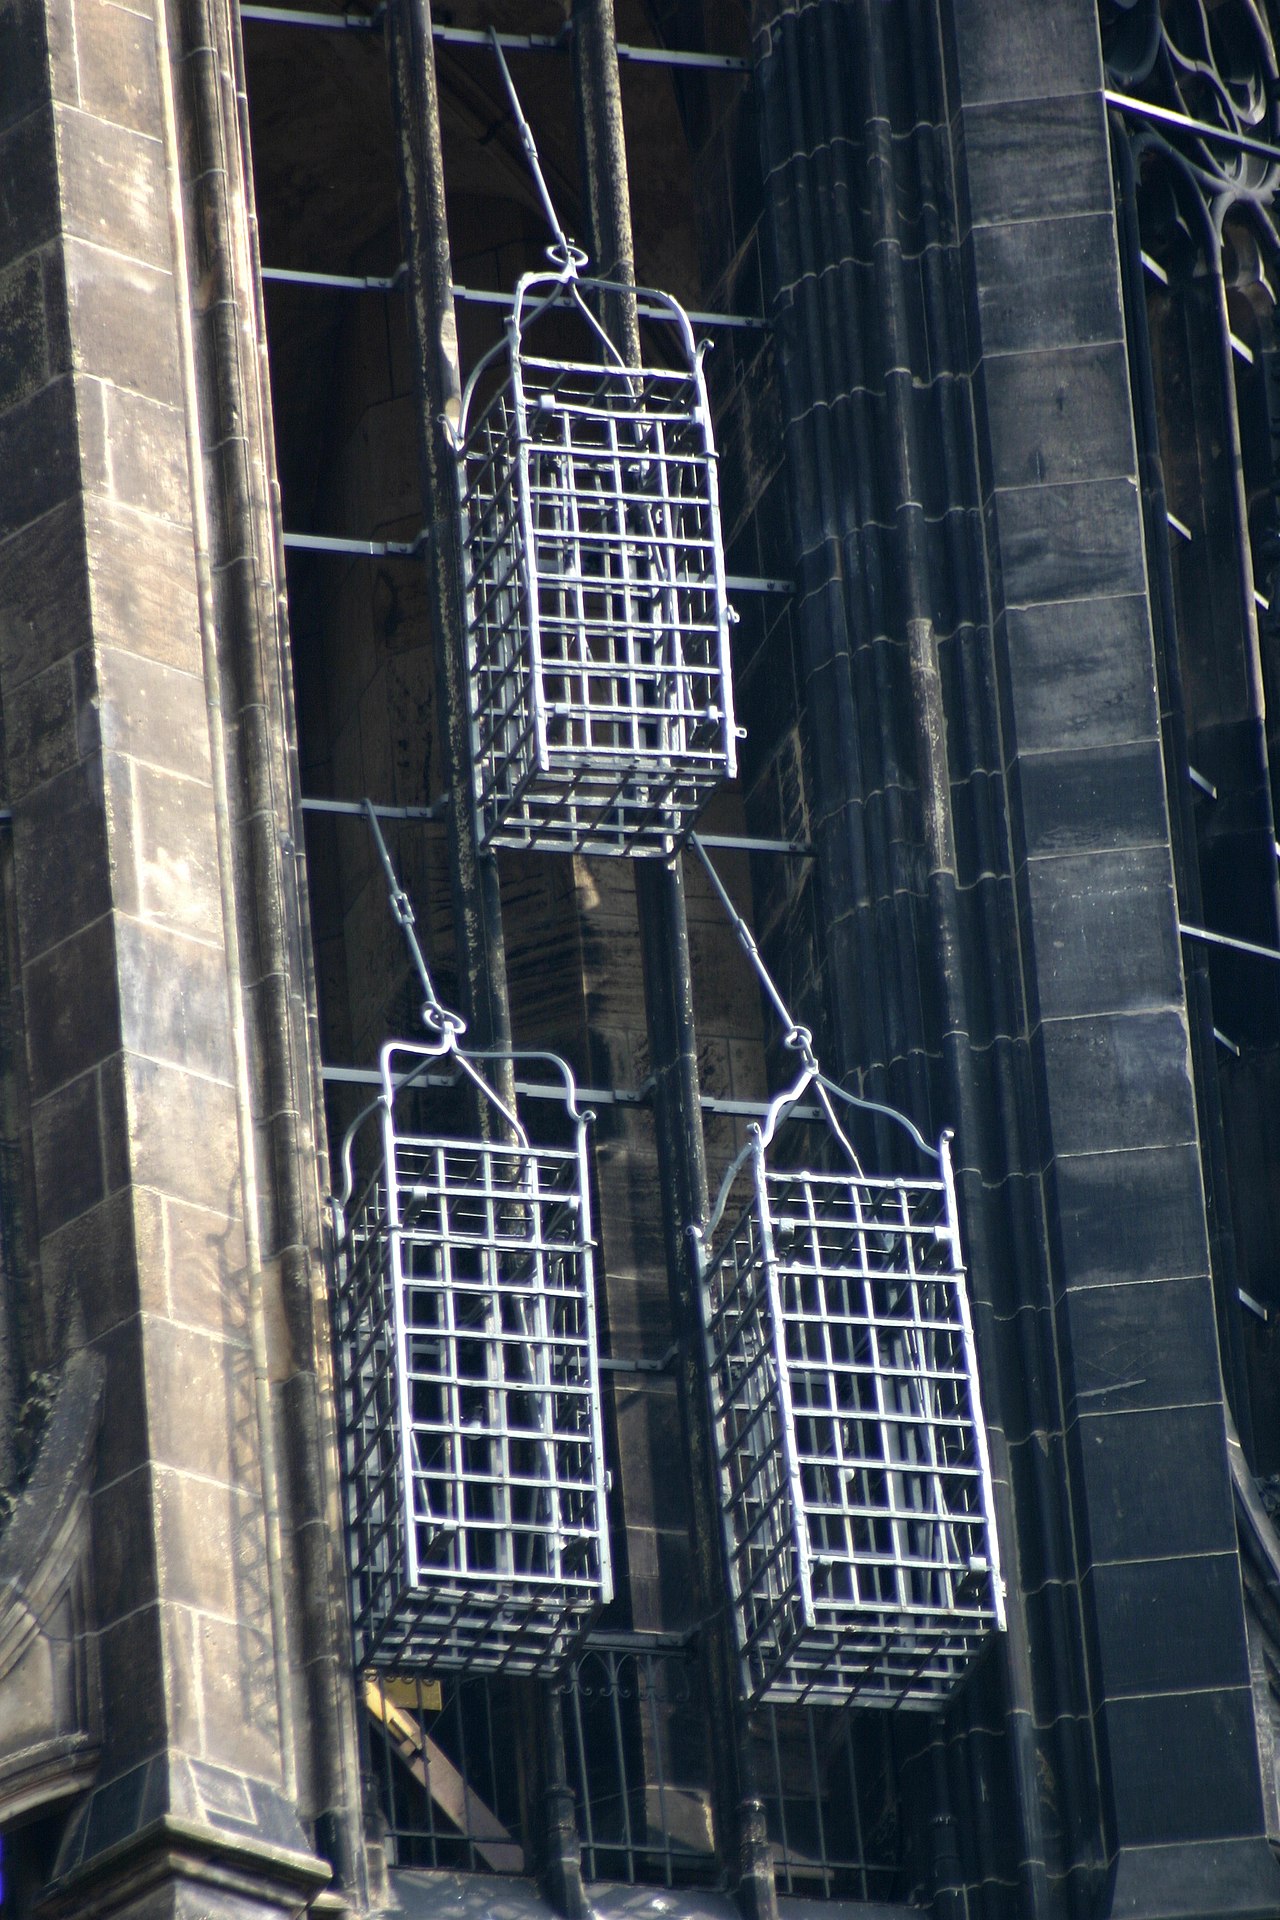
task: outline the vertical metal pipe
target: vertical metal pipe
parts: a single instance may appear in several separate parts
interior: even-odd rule
[[[508,1050],[512,1039],[497,857],[480,849],[475,838],[467,684],[465,604],[458,528],[455,456],[448,425],[458,419],[461,385],[445,197],[440,115],[434,64],[430,0],[393,0],[386,17],[407,282],[408,321],[418,417],[420,484],[428,534],[426,558],[434,633],[443,753],[443,777],[458,974],[471,1045]],[[523,1809],[550,1900],[570,1920],[581,1920],[585,1910],[572,1802],[565,1778],[564,1745],[558,1698],[548,1686],[518,1691],[514,1733],[520,1764]],[[514,1071],[506,1062],[490,1071],[506,1106],[515,1109]],[[481,1100],[477,1116],[483,1138],[501,1124],[491,1103]]]
[[[635,876],[668,1270],[677,1350],[677,1377],[683,1427],[689,1459],[697,1603],[705,1628],[713,1751],[728,1763],[728,1777],[714,1781],[719,1831],[735,1836],[740,1871],[739,1900],[752,1920],[776,1920],[776,1888],[766,1839],[763,1803],[753,1784],[745,1711],[733,1682],[724,1606],[726,1583],[715,1497],[715,1461],[706,1382],[700,1358],[702,1343],[694,1255],[688,1229],[706,1226],[709,1200],[697,1070],[697,1045],[683,875],[677,862],[637,861]],[[635,268],[613,0],[573,0],[572,60],[581,162],[589,225],[588,248],[597,271],[627,288],[635,285]],[[639,322],[634,298],[615,298],[605,320],[625,360],[640,365]]]
[[[439,108],[433,56],[430,0],[394,0],[386,16],[407,281],[408,320],[419,427],[420,484],[427,524],[427,564],[442,723],[443,779],[458,970],[471,1045],[509,1048],[511,1035],[496,856],[479,852],[474,835],[465,642],[465,607],[457,532],[455,458],[446,422],[458,418],[461,389],[446,212]]]

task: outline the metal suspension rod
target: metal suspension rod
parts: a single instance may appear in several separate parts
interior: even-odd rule
[[[439,1001],[417,934],[415,913],[409,897],[401,885],[383,836],[376,808],[365,798],[362,805],[387,882],[390,910],[404,937],[411,961],[423,993],[423,1003],[420,1011],[423,1022],[430,1032],[443,1033],[451,1030],[457,1035],[465,1030],[465,1022]]]
[[[703,840],[696,832],[689,835],[689,841],[711,881],[713,888],[764,991],[783,1025],[788,1043],[798,1045],[798,1036],[805,1035],[805,1045],[798,1050],[811,1052],[811,1035],[796,1023],[765,964],[751,930],[734,905],[706,850]]]
[[[698,835],[691,832],[689,839],[703,866],[765,993],[776,1011],[784,1028],[784,1045],[796,1052],[813,1076],[813,1089],[830,1126],[843,1147],[856,1173],[861,1173],[859,1159],[837,1113],[823,1078],[813,1046],[813,1036],[809,1029],[795,1021],[766,966],[750,928],[734,906]],[[897,1117],[896,1111],[876,1102],[858,1101],[859,1105]]]
[[[548,222],[555,237],[556,250],[566,267],[571,267],[580,251],[573,247],[564,231],[542,171],[533,132],[525,116],[507,64],[500,38],[495,29],[489,28],[489,39],[500,68],[518,134]]]

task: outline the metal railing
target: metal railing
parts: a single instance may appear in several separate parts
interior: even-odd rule
[[[710,1749],[701,1673],[695,1651],[683,1647],[663,1648],[639,1637],[593,1644],[575,1661],[563,1694],[567,1754],[577,1807],[584,1876],[589,1880],[683,1884],[716,1881],[719,1872],[712,1818]]]

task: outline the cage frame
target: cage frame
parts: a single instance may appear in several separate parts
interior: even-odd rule
[[[669,294],[582,274],[578,255],[557,270],[525,274],[517,285],[501,339],[482,356],[468,377],[453,430],[463,582],[471,803],[480,847],[670,858],[715,790],[738,771],[730,640],[735,615],[728,602],[713,423],[702,363],[710,342],[697,342],[685,308]],[[620,574],[586,575],[581,555],[597,536],[581,532],[573,505],[577,573],[546,573],[538,555],[549,534],[534,522],[534,494],[576,501],[573,484],[557,490],[534,480],[533,461],[541,449],[529,426],[555,388],[530,384],[529,373],[553,370],[628,386],[682,382],[693,397],[685,415],[653,416],[681,422],[699,443],[678,461],[703,479],[703,494],[681,499],[667,489],[668,452],[648,461],[663,474],[660,495],[627,494],[618,450],[598,460],[567,436],[561,452],[573,470],[611,465],[617,470],[616,513],[666,511],[667,535],[615,532]],[[705,639],[705,658],[695,658],[679,616],[650,622],[648,635],[671,642],[671,661],[636,663],[635,652],[646,631],[633,611],[644,590],[655,603],[654,581],[631,576],[628,548],[638,540],[669,557],[696,547],[706,555],[705,577],[669,577],[664,593],[674,606],[705,598],[711,611],[695,628]],[[475,503],[482,498],[473,470],[498,467],[498,452],[477,450],[500,408],[510,405],[510,426],[498,438],[512,456],[504,483],[492,487],[486,512],[496,516],[499,496],[512,492],[516,509],[508,527],[510,566],[502,584],[487,586]],[[679,370],[627,365],[588,303],[588,296],[636,301],[644,318],[670,328],[682,361]],[[530,330],[552,313],[571,313],[587,328],[602,356],[598,362],[546,360],[525,350]],[[543,595],[576,588],[582,632],[564,642],[564,659],[548,656]],[[673,505],[705,517],[705,538],[693,540],[670,531]],[[509,705],[496,717],[479,693],[486,676],[514,687]],[[615,626],[581,611],[591,597],[623,602],[626,617]],[[667,705],[643,706],[636,688],[667,676],[675,690]],[[676,747],[641,750],[636,736],[654,726],[681,733]],[[631,700],[592,702],[591,681],[631,684]],[[474,411],[481,381],[501,361],[505,378],[478,412]],[[596,746],[594,726],[631,732],[630,748]],[[581,700],[550,701],[547,682],[581,683]],[[569,731],[585,726],[586,746],[554,741],[553,720]],[[491,620],[483,608],[511,593],[515,612]],[[608,636],[609,657],[591,657],[591,633]],[[684,704],[703,682],[716,693],[701,706]],[[492,740],[510,724],[514,741],[500,752]],[[621,417],[616,407],[602,406],[598,419]],[[708,744],[687,744],[707,728]],[[503,640],[495,647],[488,637],[490,624]],[[491,551],[508,551],[495,535]]]
[[[717,1477],[722,1545],[740,1687],[749,1705],[857,1705],[937,1711],[958,1690],[992,1634],[1006,1630],[1006,1611],[992,1473],[961,1240],[949,1129],[932,1147],[909,1119],[892,1108],[849,1093],[820,1073],[802,1029],[793,1029],[806,1055],[798,1080],[776,1098],[724,1175],[706,1230],[692,1229]],[[769,1183],[781,1179],[938,1194],[942,1213],[932,1232],[949,1254],[949,1266],[940,1272],[898,1274],[882,1269],[882,1277],[950,1284],[955,1317],[942,1329],[958,1343],[965,1400],[963,1415],[945,1424],[962,1425],[971,1443],[976,1505],[960,1522],[980,1535],[986,1549],[963,1565],[946,1561],[926,1563],[930,1571],[985,1583],[985,1602],[957,1617],[954,1648],[936,1627],[914,1672],[895,1673],[889,1660],[894,1628],[885,1624],[880,1668],[873,1655],[854,1677],[844,1656],[858,1634],[860,1612],[870,1621],[877,1609],[815,1595],[816,1560],[839,1563],[840,1555],[815,1555],[797,1431],[793,1370],[786,1346],[788,1327],[803,1323],[782,1301]],[[756,1361],[765,1384],[751,1421],[764,1423],[763,1455],[737,1451],[744,1433],[730,1436],[729,1346],[717,1347],[730,1299],[716,1296],[717,1276],[729,1260],[748,1215],[760,1237],[755,1274],[766,1298],[753,1304],[766,1334]],[[933,1170],[925,1179],[866,1175],[838,1115],[836,1102],[881,1116],[903,1128]],[[813,1091],[846,1164],[837,1174],[769,1166],[768,1153],[788,1115]],[[764,1515],[742,1531],[738,1509],[748,1511],[740,1477],[742,1458],[766,1462],[770,1450],[776,1457],[775,1492],[759,1494]],[[765,1579],[755,1584],[741,1575],[752,1540],[772,1520]],[[862,1371],[878,1377],[882,1367],[874,1339],[881,1326],[868,1304],[866,1327],[876,1358]],[[916,1465],[922,1477],[939,1471],[884,1455],[886,1482]],[[944,1511],[912,1515],[942,1533],[956,1524]],[[899,1611],[902,1638],[928,1638],[904,1606]],[[730,1210],[730,1200],[741,1175],[750,1175],[750,1199]],[[843,1559],[848,1568],[884,1566],[884,1560],[851,1552]],[[761,1591],[773,1603],[761,1626],[753,1615]],[[850,1424],[866,1419],[866,1408],[857,1404],[842,1415]],[[770,1568],[788,1561],[789,1583],[775,1581]],[[806,1643],[827,1659],[801,1665]],[[936,1654],[944,1670],[921,1679]],[[787,1638],[780,1623],[789,1609],[795,1625]],[[804,1408],[840,1419],[833,1400],[831,1409]],[[933,1413],[921,1413],[918,1424],[930,1425]],[[816,1281],[827,1277],[815,1258]],[[801,1360],[795,1371],[816,1371]],[[899,1574],[909,1563],[889,1562]],[[870,1227],[887,1238],[883,1222]]]
[[[357,1667],[417,1674],[500,1672],[554,1678],[613,1593],[596,1301],[589,1133],[594,1114],[579,1106],[573,1074],[560,1055],[539,1051],[462,1050],[459,1019],[439,1008],[427,1041],[388,1040],[379,1055],[380,1091],[349,1126],[340,1151],[342,1190],[330,1200],[329,1248],[340,1431],[345,1552]],[[582,1579],[532,1574],[528,1569],[443,1566],[424,1557],[419,1529],[439,1517],[418,1505],[422,1485],[443,1479],[453,1486],[457,1517],[440,1529],[460,1537],[487,1532],[499,1543],[504,1529],[464,1517],[466,1489],[484,1483],[502,1492],[499,1477],[469,1474],[463,1464],[466,1448],[507,1443],[516,1433],[535,1447],[580,1449],[589,1459],[589,1472],[570,1482],[557,1474],[515,1483],[549,1493],[556,1512],[568,1492],[590,1517],[575,1533],[590,1572]],[[453,1371],[438,1378],[458,1399],[462,1346],[521,1345],[501,1328],[502,1302],[523,1291],[541,1302],[544,1328],[522,1342],[543,1357],[572,1349],[581,1377],[575,1381],[464,1378],[503,1405],[491,1429],[467,1427],[453,1414],[453,1467],[441,1474],[415,1457],[416,1438],[437,1428],[414,1417],[411,1336],[448,1350]],[[536,1223],[524,1235],[465,1240],[488,1273],[452,1286],[451,1243],[443,1223],[459,1194],[471,1206],[532,1208]],[[477,1135],[397,1131],[397,1101],[411,1091],[458,1086],[466,1081],[489,1122]],[[481,1069],[493,1064],[544,1074],[520,1089],[530,1097],[563,1102],[571,1140],[564,1148],[532,1145],[518,1111],[504,1101]],[[414,1189],[418,1202],[439,1204],[442,1228],[436,1233],[406,1218],[401,1173],[405,1144],[438,1151],[441,1185]],[[532,1433],[507,1425],[508,1399],[529,1394],[553,1411],[552,1426]],[[449,1300],[446,1331],[413,1323],[406,1297],[416,1288]],[[456,1327],[451,1294],[491,1295],[493,1323]],[[442,1277],[437,1281],[406,1271],[404,1248],[440,1249]],[[356,1139],[377,1116],[377,1155],[367,1178],[356,1181]],[[503,1251],[517,1260],[527,1252],[537,1271],[538,1286],[503,1283]],[[387,1377],[391,1380],[390,1451],[368,1416]],[[449,1156],[474,1155],[479,1170],[470,1189],[448,1185]],[[542,1211],[549,1201],[575,1218],[573,1237],[552,1241]],[[567,1301],[580,1320],[570,1336],[547,1330],[553,1299]],[[507,1522],[508,1552],[519,1535],[566,1540],[551,1523]],[[584,1416],[571,1432],[554,1425],[554,1402],[577,1400]],[[576,1284],[552,1289],[545,1270],[566,1257],[575,1266]],[[532,1184],[498,1186],[494,1163],[520,1168]],[[545,1191],[539,1184],[550,1167],[560,1168],[565,1185]],[[385,1464],[369,1470],[371,1453]]]

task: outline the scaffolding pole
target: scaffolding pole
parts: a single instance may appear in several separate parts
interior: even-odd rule
[[[715,1745],[734,1758],[733,1804],[717,1809],[736,1839],[741,1874],[739,1896],[749,1920],[776,1920],[777,1896],[765,1829],[763,1802],[753,1788],[744,1712],[735,1699],[723,1602],[724,1577],[715,1500],[716,1470],[706,1385],[699,1358],[700,1328],[696,1267],[690,1227],[705,1228],[709,1201],[697,1068],[697,1045],[682,867],[677,860],[635,862],[635,882],[654,1093],[655,1118],[682,1416],[690,1460],[690,1489],[694,1521],[694,1568],[700,1617],[706,1622],[708,1691]],[[633,287],[635,270],[613,0],[573,0],[572,69],[593,265],[602,278]],[[637,300],[614,296],[604,322],[628,365],[642,364]]]
[[[423,541],[437,654],[437,681],[443,721],[443,783],[456,944],[464,1010],[473,1046],[510,1054],[511,1032],[497,858],[477,849],[470,798],[472,786],[466,694],[465,620],[460,547],[454,515],[455,486],[450,428],[458,418],[461,392],[430,0],[391,0],[386,21],[405,257],[408,316],[419,426],[420,482],[426,521]],[[575,1832],[564,1833],[562,1743],[558,1703],[548,1687],[532,1683],[519,1700],[514,1733],[528,1831],[535,1833],[548,1896],[567,1920],[583,1920],[586,1912]],[[514,1112],[514,1077],[509,1063],[494,1076],[501,1103]],[[493,1127],[493,1116],[481,1113],[481,1129]]]

